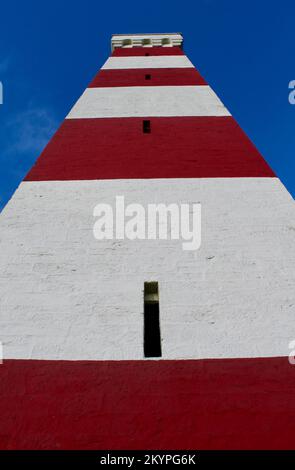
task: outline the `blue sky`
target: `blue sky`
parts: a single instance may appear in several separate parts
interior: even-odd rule
[[[139,2],[138,0],[103,2],[96,0],[27,0],[23,2],[12,0],[1,3],[0,47],[0,77],[4,90],[4,103],[0,107],[0,207],[3,207],[79,96],[110,53],[110,37],[112,33],[160,32],[181,31],[185,37],[185,52],[217,93],[294,197],[295,193],[295,144],[294,140],[295,106],[290,105],[288,99],[288,83],[295,79],[294,34],[295,2],[287,0],[283,2],[243,0],[212,0]]]

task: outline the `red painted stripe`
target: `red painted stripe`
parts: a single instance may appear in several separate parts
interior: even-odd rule
[[[295,434],[295,404],[294,399],[295,377],[295,367],[290,365],[287,358],[265,358],[259,359],[242,359],[187,361],[160,361],[78,362],[40,361],[5,361],[0,368],[0,408],[1,418],[0,449],[260,449],[293,449]]]
[[[184,55],[183,51],[180,47],[176,46],[174,47],[143,47],[121,48],[117,48],[113,51],[112,56],[115,57],[122,56],[120,57],[129,56],[147,56],[145,55],[154,56],[159,56]]]
[[[81,180],[104,179],[157,178],[247,177],[268,177],[275,176],[259,153],[232,117],[182,117],[180,118],[151,118],[151,134],[142,134],[142,119],[138,118],[78,119],[66,120],[43,152],[25,180]]]
[[[198,85],[206,85],[205,81],[197,71],[195,68],[182,68],[170,69],[165,69],[104,69],[99,72],[92,82],[89,87],[102,87],[145,86],[175,86]],[[145,78],[150,75],[150,79]]]

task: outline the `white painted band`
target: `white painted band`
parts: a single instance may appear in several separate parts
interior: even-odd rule
[[[68,119],[83,118],[95,118],[159,116],[226,116],[231,115],[224,106],[217,96],[209,86],[153,86],[151,87],[123,87],[101,88],[88,88],[77,102],[67,117]]]
[[[190,60],[184,55],[174,56],[138,56],[116,57],[110,57],[105,63],[101,69],[131,69],[154,68],[190,68],[194,67]]]
[[[3,344],[4,359],[103,360],[143,359],[143,287],[145,281],[158,281],[160,292],[160,314],[163,359],[190,359],[289,356],[289,341],[295,340],[295,270],[294,229],[293,224],[295,208],[294,201],[277,178],[211,178],[203,179],[77,181],[49,182],[23,182],[0,216],[0,288],[1,310],[0,339]],[[181,249],[181,241],[115,240],[99,241],[93,237],[93,209],[99,203],[113,204],[117,195],[124,195],[127,203],[176,203],[202,202],[202,247],[196,252],[186,252]]]

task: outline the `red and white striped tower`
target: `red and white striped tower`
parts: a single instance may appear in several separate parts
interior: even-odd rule
[[[2,213],[0,255],[1,321],[0,338],[3,344],[4,362],[0,367],[1,413],[0,447],[8,449],[90,449],[289,448],[294,446],[295,407],[294,403],[295,369],[288,361],[289,342],[295,339],[294,301],[294,206],[292,198],[226,109],[183,52],[181,34],[113,35],[112,55],[83,94]],[[178,240],[95,240],[93,233],[93,209],[97,203],[114,201],[117,195],[124,195],[127,203],[202,203],[202,245],[198,251],[183,251]],[[158,281],[162,358],[145,359],[143,342],[144,282]],[[143,120],[149,121],[150,133],[143,133]]]

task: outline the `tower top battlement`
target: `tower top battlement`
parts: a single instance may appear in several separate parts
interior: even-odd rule
[[[142,34],[116,34],[112,35],[111,41],[111,45],[112,51],[116,48],[121,47],[127,48],[138,47],[152,47],[156,46],[169,47],[178,46],[182,47],[183,41],[183,37],[181,33],[146,33]]]

